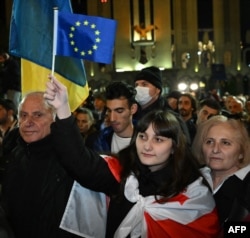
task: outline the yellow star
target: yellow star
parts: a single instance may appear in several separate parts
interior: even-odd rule
[[[97,27],[96,26],[95,24],[91,24],[91,28],[93,29]]]
[[[96,30],[95,33],[95,35],[100,35],[100,31]]]
[[[69,35],[69,38],[73,38],[74,36],[71,32]]]
[[[78,48],[76,46],[74,49],[75,52],[78,52]]]
[[[69,29],[71,29],[71,31],[75,31],[75,27],[73,26]]]
[[[97,50],[98,46],[97,45],[93,45],[93,49],[96,50]]]
[[[76,24],[76,26],[80,26],[82,24],[78,21],[74,24]]]
[[[98,43],[102,40],[100,38],[96,38],[96,42]]]
[[[83,50],[81,53],[81,56],[85,56],[85,52]]]
[[[74,41],[70,41],[70,42],[71,45],[75,45],[75,42]]]
[[[83,23],[86,27],[89,23],[86,19]]]
[[[92,50],[88,50],[88,54],[91,55],[92,55]]]

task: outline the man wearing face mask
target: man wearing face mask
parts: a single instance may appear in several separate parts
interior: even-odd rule
[[[179,115],[179,114],[174,112],[168,105],[166,100],[161,96],[162,88],[162,75],[160,69],[154,66],[150,66],[141,70],[136,76],[134,80],[135,86],[137,93],[135,98],[139,105],[140,106],[135,114],[134,113],[133,120],[137,121],[150,111],[159,109],[164,110],[171,110],[176,116],[179,121],[184,133],[185,133],[189,144],[191,144],[190,136],[187,128],[184,122]]]
[[[161,98],[162,84],[162,77],[161,72],[158,68],[154,66],[150,66],[141,70],[136,76],[134,80],[135,86],[136,92],[137,90],[136,99],[140,106],[140,108],[134,116],[134,119],[138,120],[142,117],[148,112],[153,110],[154,109],[169,109],[164,98],[162,96]]]

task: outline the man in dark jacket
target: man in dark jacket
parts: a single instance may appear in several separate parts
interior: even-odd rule
[[[162,75],[160,69],[154,66],[153,66],[142,69],[138,74],[137,74],[134,80],[135,86],[136,92],[137,90],[136,99],[140,106],[137,112],[134,116],[134,119],[138,120],[142,117],[147,113],[155,109],[161,109],[163,110],[169,108],[167,105],[166,100],[161,96],[162,88]]]
[[[9,162],[6,168],[3,183],[2,195],[3,201],[3,207],[5,211],[16,238],[69,238],[78,237],[58,228],[65,209],[70,192],[72,187],[73,181],[61,166],[57,163],[57,156],[51,142],[50,127],[55,118],[54,110],[44,101],[43,92],[35,92],[27,95],[20,104],[19,113],[19,135],[17,135],[17,143],[9,156]]]
[[[153,110],[169,110],[173,112],[179,121],[182,128],[190,145],[191,143],[189,132],[187,127],[184,122],[181,118],[178,113],[174,112],[173,109],[168,106],[166,99],[161,95],[162,91],[162,74],[159,68],[154,66],[150,66],[141,70],[136,76],[134,80],[135,88],[137,92],[136,96],[136,100],[140,106],[137,111],[133,118],[133,119],[137,121],[149,112]]]

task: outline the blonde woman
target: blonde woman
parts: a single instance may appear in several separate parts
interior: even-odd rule
[[[206,166],[202,169],[213,191],[214,196],[219,215],[220,222],[221,224],[228,219],[231,209],[236,197],[241,191],[244,178],[250,170],[250,145],[249,136],[244,124],[240,120],[230,119],[224,116],[215,116],[199,125],[192,147],[193,153],[200,162]]]

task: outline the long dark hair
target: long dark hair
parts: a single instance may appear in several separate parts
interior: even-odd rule
[[[153,111],[144,116],[138,123],[135,129],[134,134],[131,140],[131,144],[126,148],[120,151],[119,156],[123,169],[121,174],[122,182],[122,186],[124,186],[127,178],[133,172],[137,178],[140,176],[141,170],[139,164],[139,160],[136,148],[136,138],[139,132],[145,132],[151,123],[156,134],[162,136],[170,138],[173,140],[173,154],[168,159],[165,168],[169,173],[164,177],[156,195],[160,195],[164,197],[161,201],[165,201],[181,192],[191,183],[200,176],[199,165],[192,154],[184,134],[177,119],[171,112],[167,111],[157,110],[158,111]]]

